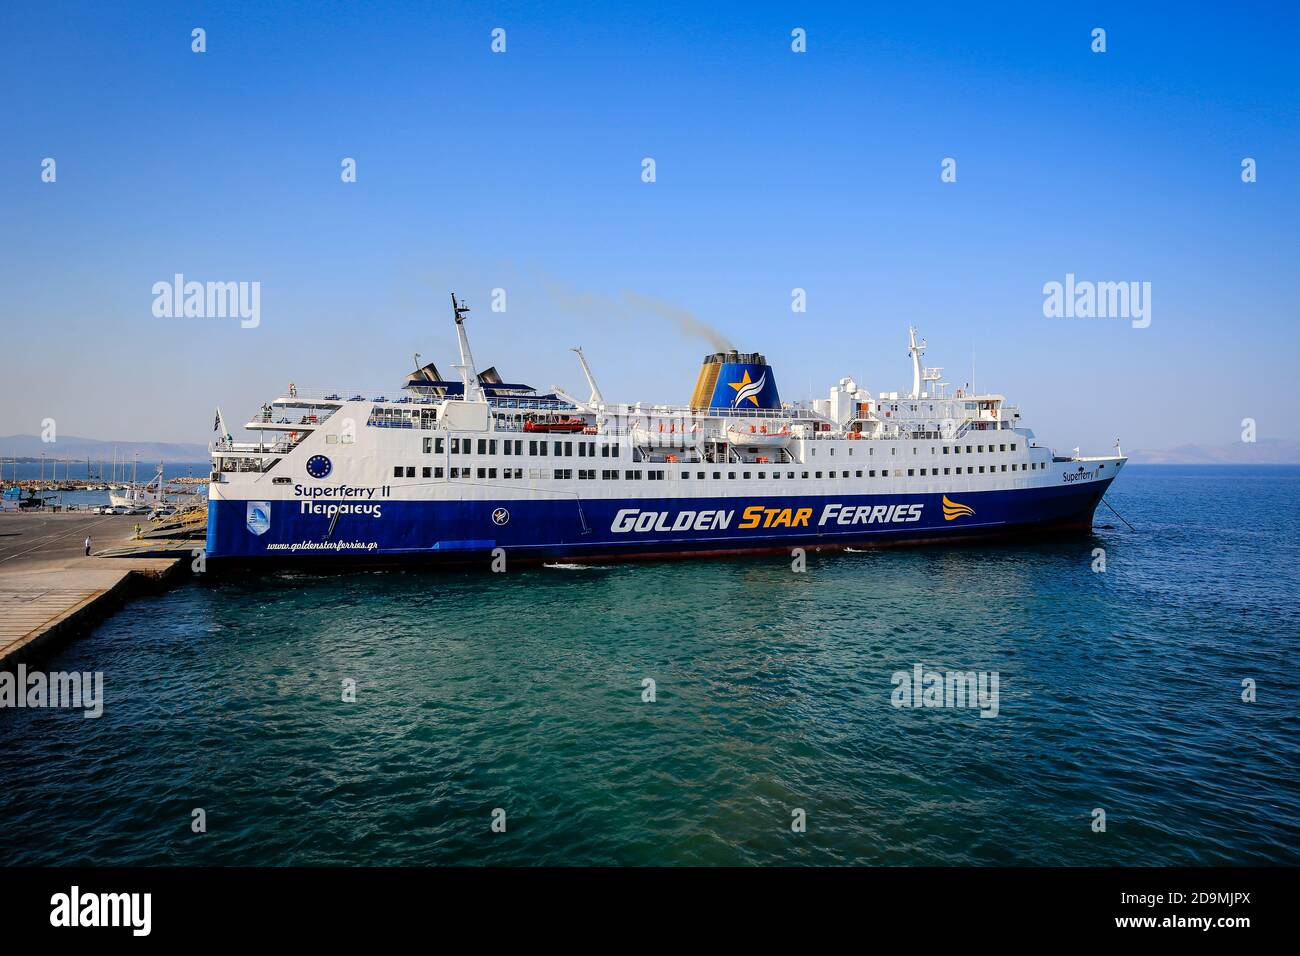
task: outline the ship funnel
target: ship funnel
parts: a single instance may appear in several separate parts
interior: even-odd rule
[[[780,409],[780,400],[773,371],[762,354],[756,353],[743,353],[732,350],[710,354],[704,358],[690,404],[692,408]]]

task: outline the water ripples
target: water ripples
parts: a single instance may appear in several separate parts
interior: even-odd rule
[[[104,670],[106,710],[98,721],[65,711],[0,711],[0,811],[5,863],[241,864],[1227,864],[1300,862],[1296,653],[1299,525],[1290,504],[1300,486],[1300,469],[1193,470],[1130,468],[1110,497],[1140,533],[1116,528],[1070,542],[811,555],[804,575],[779,557],[634,565],[595,569],[538,568],[504,575],[412,572],[323,577],[282,573],[238,581],[193,583],[137,602],[47,663],[49,670]],[[891,707],[891,675],[921,662],[929,670],[998,671],[1001,713]],[[207,810],[208,833],[190,832],[192,808]],[[1258,702],[1240,701],[1242,678],[1258,680]],[[1092,548],[1106,548],[1107,573],[1091,573]],[[489,831],[495,807],[507,810],[507,833]],[[807,811],[807,833],[790,832],[794,809]],[[1092,810],[1106,809],[1107,832],[1091,832]],[[642,703],[642,678],[655,679],[657,701]],[[341,702],[343,680],[356,680],[356,703]]]

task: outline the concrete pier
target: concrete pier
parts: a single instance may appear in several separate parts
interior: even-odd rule
[[[146,524],[141,517],[79,514],[24,514],[0,513],[0,668],[50,649],[60,639],[93,624],[131,594],[185,572],[190,554],[186,546],[149,555],[147,543],[133,541],[136,523]],[[92,556],[84,556],[83,543],[88,534],[92,539]]]

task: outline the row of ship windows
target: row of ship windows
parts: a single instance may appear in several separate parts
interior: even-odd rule
[[[977,402],[972,401],[962,402],[962,407],[968,411],[977,410],[978,406]],[[896,403],[889,405],[883,403],[878,407],[882,410],[900,411],[900,405]],[[912,412],[916,412],[920,409],[919,405],[913,404],[907,407]],[[991,402],[987,402],[985,408],[992,409],[995,405]],[[929,412],[935,412],[935,406],[931,403],[928,407]],[[953,407],[950,403],[949,410]]]
[[[446,446],[445,442],[450,441],[450,454],[472,454],[477,442],[477,454],[524,456],[524,439],[487,439],[424,437],[423,442],[423,453],[443,453]],[[528,455],[543,457],[548,456],[548,447],[553,448],[553,457],[575,456],[575,444],[577,457],[597,457],[599,444],[599,457],[619,457],[619,444],[605,442],[528,440]]]
[[[473,454],[486,455],[524,456],[524,440],[515,439],[449,438],[427,436],[423,438],[422,451],[427,454],[442,454],[450,441],[450,454]],[[583,457],[619,458],[621,453],[619,443],[609,442],[527,440],[527,455],[539,457],[574,457]],[[964,445],[965,454],[978,454],[1017,451],[1017,443],[1004,443],[997,445]],[[943,454],[961,454],[964,449],[961,445],[943,445]],[[875,447],[868,447],[868,455],[874,455]],[[890,446],[890,455],[896,454],[896,446]],[[853,456],[854,448],[849,447],[849,455]],[[811,453],[816,456],[817,450],[814,446]],[[834,455],[836,449],[830,448],[830,455]],[[913,455],[917,453],[917,448],[912,446]],[[932,445],[931,454],[937,453]]]
[[[825,473],[826,478],[902,477],[905,470],[908,477],[950,475],[969,475],[1013,471],[1039,470],[1046,467],[1045,463],[1009,464],[947,468],[894,469],[843,471],[830,471]],[[446,472],[449,478],[510,479],[524,479],[524,468],[468,467],[451,466]],[[545,469],[529,468],[529,479],[549,479],[566,480],[574,478],[574,469]],[[666,470],[629,469],[622,472],[622,480],[665,480],[668,476]],[[731,471],[725,472],[726,479],[750,478],[768,479],[768,471]],[[823,479],[823,471],[785,471],[784,478]],[[426,466],[419,469],[421,478],[444,478],[445,469],[441,466]],[[416,478],[416,466],[394,466],[393,478]],[[597,469],[577,469],[578,480],[597,480]],[[600,471],[600,480],[619,480],[620,472],[615,468]],[[698,470],[693,476],[698,480],[706,480],[707,472]],[[722,480],[724,471],[712,471],[712,480]],[[770,474],[771,479],[781,479],[784,473],[774,469]],[[680,476],[684,481],[692,478],[691,471],[681,471]]]

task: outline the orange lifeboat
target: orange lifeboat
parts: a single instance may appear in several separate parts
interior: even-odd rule
[[[554,421],[539,422],[531,420],[526,421],[524,425],[524,431],[528,433],[544,433],[571,434],[585,431],[587,424],[580,419],[572,418],[567,418]]]

